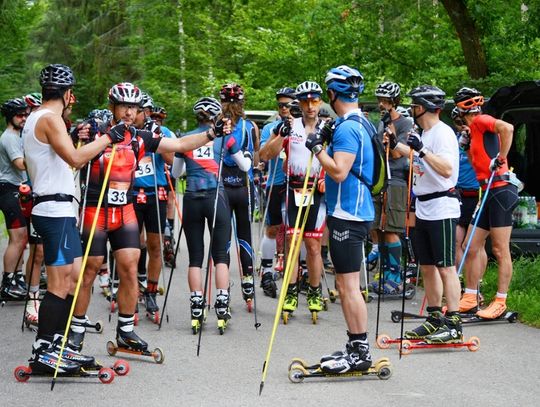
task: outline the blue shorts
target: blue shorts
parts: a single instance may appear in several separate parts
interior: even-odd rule
[[[73,264],[75,258],[82,256],[82,250],[80,234],[76,226],[76,218],[72,217],[48,217],[32,215],[32,222],[36,231],[43,241],[44,256],[45,264],[49,266],[60,266]]]

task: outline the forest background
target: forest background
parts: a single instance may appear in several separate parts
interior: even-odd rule
[[[446,91],[449,97],[462,85],[475,86],[488,96],[499,87],[520,81],[540,78],[540,0],[353,0],[213,0],[0,0],[0,101],[39,90],[37,78],[41,68],[48,63],[63,63],[72,66],[77,79],[75,91],[78,100],[73,117],[85,117],[91,109],[107,107],[107,91],[115,82],[130,81],[136,83],[169,111],[168,126],[172,129],[185,129],[193,124],[191,106],[200,96],[217,95],[222,83],[237,82],[245,88],[247,109],[274,109],[274,90],[284,86],[294,86],[305,80],[314,80],[323,85],[325,72],[332,66],[347,64],[358,68],[366,77],[366,89],[361,100],[374,100],[373,92],[377,84],[385,80],[399,82],[405,92],[420,84],[434,84]]]

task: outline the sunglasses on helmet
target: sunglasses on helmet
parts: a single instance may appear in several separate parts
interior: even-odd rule
[[[457,103],[456,106],[461,109],[470,109],[477,106],[482,106],[484,103],[484,97],[482,96],[476,96],[471,98]]]

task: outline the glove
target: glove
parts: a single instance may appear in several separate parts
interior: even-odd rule
[[[278,123],[274,129],[274,133],[282,137],[288,137],[290,134],[290,127],[288,119],[283,119],[282,121]]]
[[[305,143],[306,148],[316,155],[317,154],[322,150],[323,140],[321,135],[320,132],[315,132],[309,134]]]
[[[459,146],[465,151],[469,150],[470,148],[470,142],[471,144],[470,136],[469,132],[465,131],[461,131],[459,134],[458,143],[459,141]]]
[[[497,156],[491,160],[490,165],[489,167],[490,171],[496,171],[500,168],[506,163],[506,159],[501,157],[500,158],[498,153]]]
[[[331,120],[326,122],[319,132],[321,136],[324,143],[328,144],[332,141],[333,135],[335,128],[335,120],[333,119]]]
[[[226,119],[220,118],[214,124],[214,136],[217,137],[222,137],[226,134],[225,128],[229,121],[230,123],[230,119]]]
[[[125,137],[125,131],[129,128],[122,122],[112,127],[107,133],[107,134],[110,139],[112,144],[123,142]]]
[[[386,111],[385,112],[381,117],[381,121],[386,128],[392,121],[390,114],[390,112]]]
[[[420,152],[423,148],[424,147],[419,134],[415,131],[411,131],[408,135],[407,142],[408,146],[409,146],[414,150],[418,152]]]
[[[398,143],[398,141],[396,135],[388,128],[386,128],[385,131],[388,141],[390,149],[393,150],[395,149]]]

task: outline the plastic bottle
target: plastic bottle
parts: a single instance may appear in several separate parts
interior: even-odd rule
[[[19,186],[19,203],[24,217],[29,218],[31,215],[33,204],[32,190],[29,185],[23,184]]]

